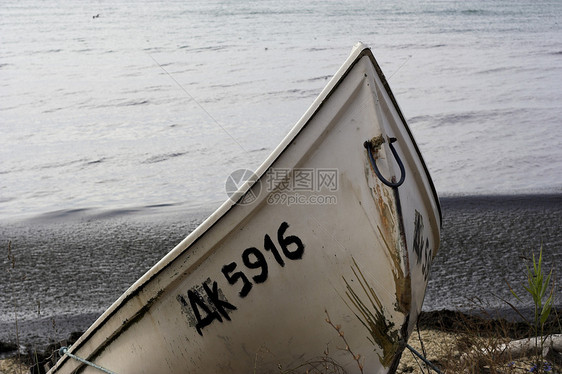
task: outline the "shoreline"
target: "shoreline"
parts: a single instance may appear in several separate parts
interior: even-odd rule
[[[479,345],[483,345],[492,350],[500,350],[503,343],[528,338],[530,329],[526,322],[513,322],[500,318],[483,317],[451,310],[440,311],[422,312],[418,321],[418,327],[411,335],[408,342],[418,352],[426,352],[426,358],[438,367],[447,372],[458,372],[460,365],[467,365],[468,361],[482,366],[479,370],[493,364],[486,361],[486,356],[482,352]],[[53,357],[58,358],[56,351],[62,346],[69,346],[80,337],[81,332],[74,332],[65,339],[40,349],[28,346],[18,354],[17,350],[7,351],[16,348],[15,344],[0,342],[0,374],[17,374],[27,372],[39,362],[40,366],[53,366]],[[512,357],[508,356],[504,359],[494,363],[505,368],[510,373],[526,373],[532,365],[532,358],[527,355]],[[396,373],[423,373],[420,368],[424,364],[405,348]],[[551,317],[547,323],[546,334],[562,334],[562,308],[552,311]],[[551,350],[548,357],[549,363],[557,370],[562,370],[562,351]],[[471,355],[479,356],[476,361]],[[489,360],[499,360],[496,356]]]
[[[226,195],[224,200],[218,200],[212,204],[204,205],[196,205],[177,202],[143,206],[133,206],[109,209],[101,207],[86,207],[65,209],[5,217],[0,217],[0,227],[7,226],[21,227],[29,225],[56,225],[74,222],[105,221],[123,218],[149,222],[157,219],[170,220],[174,221],[183,217],[193,219],[203,220],[213,213],[227,199]],[[459,210],[471,210],[484,208],[489,209],[542,209],[560,208],[562,204],[562,191],[545,190],[536,192],[504,193],[445,194],[439,195],[443,215],[448,209]]]

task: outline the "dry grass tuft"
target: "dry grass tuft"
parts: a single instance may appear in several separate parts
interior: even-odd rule
[[[511,351],[506,344],[513,341],[529,337],[529,325],[524,323],[514,323],[501,319],[493,319],[449,311],[423,313],[420,319],[420,336],[428,359],[439,367],[443,373],[491,374],[510,373],[508,374],[529,373],[534,365],[534,353],[531,349],[521,356]],[[405,350],[397,373],[433,373],[422,362],[418,360],[409,352]],[[548,357],[549,361],[545,368],[547,373],[562,373],[561,353],[552,351]],[[548,325],[548,334],[560,333],[560,319],[555,312]],[[422,353],[422,346],[415,332],[410,339],[410,346]]]

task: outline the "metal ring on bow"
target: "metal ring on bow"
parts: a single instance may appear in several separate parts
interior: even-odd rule
[[[397,152],[392,143],[396,142],[398,140],[393,137],[388,139],[389,141],[389,146],[394,157],[400,169],[401,176],[398,182],[391,182],[384,178],[377,167],[375,159],[372,152],[373,148],[372,144],[370,140],[364,142],[364,146],[367,150],[371,164],[377,177],[386,185],[393,188],[397,188],[404,182],[405,178],[405,168]]]

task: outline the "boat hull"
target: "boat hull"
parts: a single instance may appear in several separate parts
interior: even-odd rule
[[[422,306],[431,262],[439,246],[440,212],[436,194],[418,149],[382,73],[369,49],[359,44],[324,91],[281,144],[239,191],[118,299],[71,348],[70,352],[117,373],[265,373],[289,370],[305,371],[321,364],[334,366],[348,372],[388,373],[394,370]],[[369,152],[373,153],[376,166],[388,180],[400,180],[400,167],[389,146],[389,138],[396,138],[395,147],[398,158],[404,165],[405,180],[399,187],[388,187],[375,173]],[[64,356],[50,373],[97,372],[94,368]],[[365,148],[364,142],[373,139],[385,141],[372,148]]]

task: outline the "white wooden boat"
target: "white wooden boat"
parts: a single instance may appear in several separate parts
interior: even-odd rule
[[[247,182],[211,216],[123,294],[83,335],[68,352],[117,373],[247,373],[310,372],[386,373],[394,371],[421,309],[432,260],[438,249],[441,217],[438,199],[427,169],[388,84],[370,50],[358,43],[347,60],[294,128]],[[49,373],[100,372],[65,354]]]

